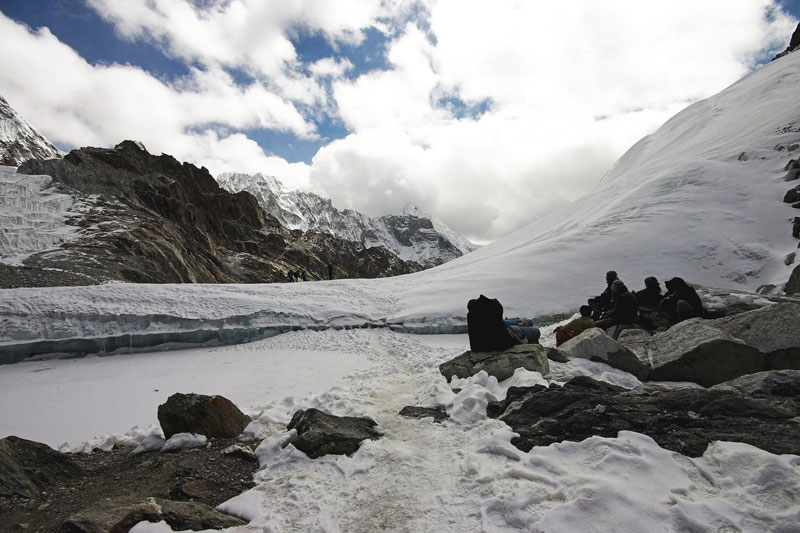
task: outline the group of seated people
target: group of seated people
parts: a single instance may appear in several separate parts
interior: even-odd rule
[[[607,330],[615,326],[615,337],[619,332],[619,326],[636,324],[646,329],[654,329],[658,323],[674,324],[690,318],[703,316],[703,307],[699,295],[681,278],[675,277],[665,282],[667,292],[663,296],[659,281],[654,277],[648,277],[644,280],[645,288],[635,293],[631,292],[619,278],[615,271],[610,271],[606,273],[607,287],[602,294],[588,300],[588,304],[580,308],[580,317],[555,329],[557,346],[590,328],[597,327]]]

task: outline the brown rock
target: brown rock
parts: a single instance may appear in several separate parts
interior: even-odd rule
[[[171,395],[166,402],[158,406],[158,418],[166,439],[177,433],[197,433],[213,438],[232,438],[240,435],[251,419],[243,413],[228,399],[217,395],[211,396],[195,394],[184,394],[179,393]]]

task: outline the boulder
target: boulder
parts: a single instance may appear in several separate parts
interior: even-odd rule
[[[54,482],[78,478],[82,475],[83,471],[75,462],[66,455],[55,450],[44,444],[13,436],[0,439],[0,496],[11,496],[15,495],[30,498],[36,498]]]
[[[764,359],[758,349],[748,345],[707,321],[699,318],[695,318],[680,323],[663,332],[654,334],[647,344],[647,361],[642,362],[651,366],[649,379],[655,381],[691,381],[707,387],[744,375],[764,370]]]
[[[792,203],[797,202],[800,198],[800,184],[786,192],[784,197],[783,202],[788,203]]]
[[[312,408],[295,412],[287,428],[297,430],[297,438],[291,443],[312,458],[317,458],[327,454],[349,455],[357,451],[362,441],[368,439],[378,439],[383,435],[376,429],[377,423],[369,418],[349,417],[340,417],[327,414],[317,409]]]
[[[618,337],[617,342],[623,345],[635,354],[640,361],[647,361],[647,345],[653,335],[645,330],[641,329],[631,328],[622,331]]]
[[[169,397],[167,401],[158,407],[158,419],[164,434],[167,439],[178,433],[192,433],[204,435],[211,438],[233,438],[240,435],[250,421],[249,417],[243,413],[228,399],[217,395],[211,396],[196,394],[186,394],[176,393]]]
[[[612,338],[599,328],[591,328],[561,345],[560,350],[570,358],[582,358],[605,363],[613,367],[633,374],[640,379],[646,379],[650,369],[648,365],[644,363],[628,348]]]
[[[729,317],[714,320],[709,323],[751,346],[759,350],[764,356],[764,370],[791,369],[800,369],[800,303],[785,302],[768,306]]]
[[[800,264],[794,268],[792,273],[786,285],[785,290],[786,294],[789,295],[800,294]]]
[[[117,533],[126,532],[140,521],[155,522],[165,521],[173,530],[195,530],[218,529],[247,525],[246,521],[236,517],[222,513],[204,504],[193,502],[180,502],[150,497],[140,503],[131,505],[105,500],[98,503],[70,517],[64,524],[69,530],[85,533],[102,533],[106,532]]]
[[[549,364],[545,350],[540,344],[525,344],[514,346],[504,351],[490,352],[481,352],[467,351],[455,358],[440,365],[439,370],[445,378],[449,380],[454,376],[461,378],[468,378],[482,370],[491,376],[496,377],[499,382],[511,377],[517,368],[524,368],[531,371],[539,372],[544,375],[549,373]]]
[[[410,406],[406,406],[398,413],[402,416],[413,418],[433,418],[435,423],[440,423],[448,418],[447,412],[442,409],[420,407]]]
[[[783,398],[766,397],[760,398],[752,397],[732,388],[711,388],[643,386],[630,391],[586,377],[575,377],[562,387],[557,386],[511,387],[505,400],[489,406],[486,413],[505,422],[520,436],[511,440],[514,445],[526,452],[535,446],[544,446],[565,440],[581,441],[592,436],[615,437],[623,430],[634,431],[650,436],[663,448],[694,457],[702,455],[709,443],[716,440],[744,442],[776,454],[798,454],[800,450],[800,425],[794,420],[800,413]]]

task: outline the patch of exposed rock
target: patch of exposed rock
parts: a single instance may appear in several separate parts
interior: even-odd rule
[[[155,521],[166,520],[175,530],[228,527],[243,524],[238,518],[216,512],[213,508],[253,486],[252,477],[259,465],[252,455],[252,444],[239,442],[232,439],[212,439],[202,448],[171,453],[152,452],[134,455],[129,448],[118,448],[109,452],[95,451],[91,453],[62,454],[40,443],[33,444],[49,449],[48,455],[59,458],[57,462],[74,464],[67,476],[51,475],[37,482],[38,493],[33,496],[0,494],[0,529],[52,532],[71,531],[127,531],[132,518]],[[248,448],[251,455],[224,452],[234,445]],[[182,502],[194,502],[188,506]]]
[[[295,412],[286,430],[296,430],[297,434],[292,443],[295,447],[312,458],[317,458],[327,454],[348,455],[355,453],[358,449],[362,441],[369,439],[378,439],[383,435],[376,429],[377,423],[369,418],[351,417],[341,417],[328,414],[314,408]]]
[[[24,266],[44,272],[54,268],[75,277],[60,275],[64,282],[77,278],[81,280],[169,283],[175,282],[246,283],[286,281],[288,270],[306,270],[310,279],[327,279],[327,264],[333,264],[349,277],[379,277],[419,271],[419,265],[401,260],[384,248],[369,248],[327,235],[287,230],[259,207],[254,197],[248,193],[233,194],[221,189],[206,169],[178,161],[169,155],[152,156],[137,142],[125,141],[112,149],[88,148],[74,150],[62,159],[25,161],[17,171],[21,173],[53,176],[55,186],[79,198],[66,223],[80,228],[79,238],[56,249],[37,253],[25,260]],[[22,276],[14,269],[8,279],[0,277],[0,287],[18,286],[22,283],[38,284],[36,276]]]
[[[592,436],[615,437],[623,430],[635,431],[650,436],[662,447],[692,457],[701,456],[709,443],[716,440],[744,442],[776,454],[800,454],[800,425],[796,421],[800,411],[799,397],[773,396],[767,388],[757,389],[767,393],[752,397],[734,386],[705,389],[687,387],[673,388],[649,386],[628,390],[585,377],[575,377],[563,386],[511,387],[504,401],[490,404],[487,414],[506,422],[519,436],[511,442],[523,451],[561,441],[581,441]],[[798,377],[794,375],[792,387],[796,388]]]

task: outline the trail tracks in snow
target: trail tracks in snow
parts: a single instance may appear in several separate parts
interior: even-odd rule
[[[522,372],[501,384],[481,375],[456,383],[464,390],[456,397],[437,370],[439,364],[466,349],[466,336],[415,336],[382,330],[352,330],[348,331],[298,332],[262,341],[264,349],[292,351],[324,346],[326,350],[362,353],[372,361],[368,368],[356,371],[331,390],[304,398],[292,398],[262,406],[256,427],[261,425],[264,439],[257,451],[262,467],[256,478],[258,486],[219,507],[251,520],[241,531],[314,531],[327,532],[408,531],[640,531],[789,531],[800,526],[800,457],[776,456],[742,443],[714,443],[703,457],[693,459],[662,449],[648,436],[622,431],[616,439],[594,437],[579,443],[565,442],[522,452],[509,443],[515,434],[504,423],[479,416],[441,424],[398,416],[402,406],[429,403],[436,394],[452,413],[471,403],[478,415],[487,398],[502,396],[510,383],[529,384],[543,381],[539,374]],[[341,416],[369,416],[377,421],[385,437],[365,442],[353,456],[325,456],[313,461],[290,445],[285,423],[296,409],[319,407]],[[559,365],[559,376],[587,373],[583,366]],[[625,381],[609,372],[604,378]]]

